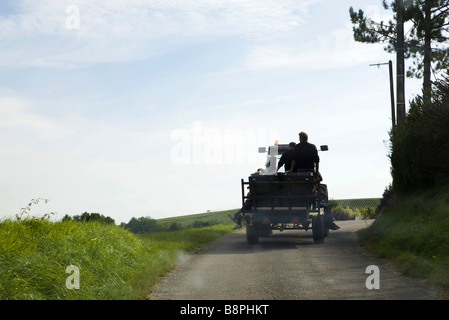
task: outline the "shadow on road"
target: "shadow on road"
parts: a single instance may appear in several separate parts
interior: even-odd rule
[[[305,246],[320,246],[320,244],[315,244],[313,241],[311,232],[299,231],[292,231],[290,230],[281,232],[277,231],[267,237],[259,237],[259,243],[251,245],[247,244],[245,231],[244,229],[226,235],[219,240],[213,243],[204,251],[201,253],[228,254],[242,254],[258,252],[270,252],[274,251],[298,249]]]

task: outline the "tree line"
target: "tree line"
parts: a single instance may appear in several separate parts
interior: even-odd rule
[[[173,222],[168,225],[161,225],[156,219],[146,216],[148,217],[131,218],[128,223],[122,222],[119,226],[130,231],[133,233],[137,234],[153,232],[170,231],[174,231],[192,228],[199,228],[218,224],[218,221],[202,221],[196,220],[189,225],[184,226],[178,222]],[[85,212],[79,215],[70,216],[66,214],[62,219],[62,221],[88,222],[97,222],[107,224],[115,224],[115,220],[113,218],[97,213],[91,213]]]

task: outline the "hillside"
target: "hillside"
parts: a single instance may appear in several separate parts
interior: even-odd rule
[[[233,221],[230,219],[228,214],[234,213],[239,209],[231,209],[229,210],[203,213],[188,215],[173,217],[158,219],[157,221],[160,226],[164,227],[168,227],[174,223],[179,223],[182,227],[186,227],[191,226],[196,222],[207,223],[211,225],[220,224],[229,224]]]

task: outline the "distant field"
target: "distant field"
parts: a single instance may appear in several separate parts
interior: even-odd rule
[[[196,221],[205,222],[209,222],[211,225],[216,224],[229,224],[233,221],[230,219],[228,214],[234,213],[239,209],[231,209],[229,210],[196,214],[174,217],[159,219],[156,221],[162,226],[168,226],[173,223],[178,223],[185,227],[190,226]],[[381,198],[364,198],[360,199],[346,199],[330,200],[344,208],[348,207],[353,210],[359,208],[376,207],[379,205]]]
[[[351,209],[361,208],[372,207],[377,207],[380,203],[381,199],[379,198],[363,198],[359,199],[348,199],[330,200],[335,202],[339,205],[344,208],[348,207]]]
[[[239,209],[233,209],[229,210],[204,213],[173,217],[165,218],[157,220],[159,225],[163,226],[167,226],[167,227],[173,223],[179,223],[183,227],[187,227],[193,225],[195,221],[202,222],[207,222],[211,224],[231,224],[232,220],[230,219],[228,214],[234,213]]]

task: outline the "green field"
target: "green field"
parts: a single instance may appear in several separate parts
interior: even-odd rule
[[[333,201],[338,205],[344,208],[348,207],[351,209],[363,208],[368,207],[377,207],[380,203],[381,198],[363,198],[359,199],[350,199],[330,200]]]
[[[227,224],[232,223],[232,220],[230,219],[228,214],[234,213],[239,209],[232,209],[230,210],[220,211],[187,215],[182,216],[165,218],[157,220],[158,224],[163,227],[167,227],[174,223],[179,223],[183,227],[188,227],[193,225],[197,222],[207,223],[211,225],[220,224]]]
[[[235,213],[238,209],[231,209],[229,210],[196,214],[174,217],[159,219],[157,220],[159,225],[167,227],[173,223],[178,223],[184,227],[192,226],[196,221],[199,222],[209,223],[210,225],[219,224],[228,224],[233,222],[229,219],[229,214]],[[347,199],[329,200],[339,206],[343,208],[348,208],[352,210],[367,208],[373,208],[377,207],[380,203],[380,198],[362,198],[358,199]]]

